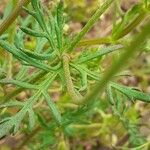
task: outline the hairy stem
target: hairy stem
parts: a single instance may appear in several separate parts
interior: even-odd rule
[[[15,20],[21,11],[22,10],[22,6],[28,5],[27,4],[31,1],[29,0],[20,0],[17,5],[16,7],[6,19],[1,23],[0,28],[0,35],[2,35],[7,29]]]
[[[72,83],[71,75],[69,67],[69,56],[65,54],[63,56],[63,64],[64,76],[66,81],[66,85],[68,93],[74,102],[76,103],[80,102],[81,97],[78,96],[74,88],[73,81]]]

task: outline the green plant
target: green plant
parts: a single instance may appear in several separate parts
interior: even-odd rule
[[[100,128],[101,124],[94,124],[88,117],[88,115],[94,113],[96,107],[99,110],[98,104],[97,104],[104,89],[104,87],[108,96],[109,103],[114,113],[120,120],[128,131],[130,137],[130,141],[133,146],[141,146],[145,142],[144,138],[140,136],[136,127],[136,123],[131,123],[125,115],[127,112],[127,107],[125,104],[129,101],[133,102],[139,100],[146,102],[150,102],[150,95],[129,87],[118,84],[115,80],[120,76],[118,72],[127,60],[137,52],[139,45],[145,50],[145,45],[143,44],[148,38],[150,34],[149,28],[150,22],[144,26],[140,34],[127,43],[123,42],[120,40],[138,25],[149,12],[149,3],[146,1],[135,6],[124,15],[121,21],[117,22],[114,26],[111,36],[101,39],[85,40],[81,41],[87,32],[92,28],[95,23],[113,3],[113,0],[108,0],[100,7],[97,10],[81,31],[76,36],[72,38],[65,34],[64,31],[65,19],[63,15],[63,1],[59,2],[56,9],[51,12],[42,8],[39,0],[31,0],[32,10],[23,7],[24,10],[36,20],[31,29],[29,28],[30,22],[29,24],[21,26],[14,39],[14,45],[10,44],[6,40],[0,39],[0,46],[7,51],[12,54],[14,58],[20,62],[22,67],[19,72],[9,79],[2,75],[0,82],[2,85],[11,84],[16,86],[15,90],[1,98],[3,104],[0,105],[0,108],[16,107],[20,109],[12,116],[3,117],[0,123],[0,138],[13,132],[15,135],[23,121],[28,126],[28,130],[31,131],[35,128],[37,119],[44,130],[44,134],[39,136],[44,141],[40,149],[47,147],[53,143],[57,143],[59,149],[64,149],[61,147],[67,147],[64,142],[65,136],[73,136],[77,128],[86,128],[88,125],[88,128]],[[118,52],[120,56],[118,60],[104,73],[100,70],[98,65],[104,56],[113,52]],[[56,105],[49,94],[49,89],[55,87],[55,83],[57,83],[63,92],[68,94],[70,96],[63,102],[59,101]],[[33,50],[28,49],[24,43],[24,40],[26,35],[36,38],[37,43]],[[38,109],[36,111],[36,105],[44,103],[44,99],[50,111],[52,116],[51,118],[44,117],[44,113]],[[26,89],[30,89],[30,97],[22,101],[16,100],[15,96]],[[75,48],[80,46],[88,46],[90,48],[80,52],[79,56],[73,55],[76,53]],[[107,46],[99,48],[94,48],[89,46],[102,44],[101,43],[111,44]],[[92,89],[93,85],[88,82],[93,81],[97,81],[97,84],[92,92],[88,92]],[[24,119],[25,118],[28,113],[29,126]],[[29,141],[24,141],[19,147],[20,149]],[[34,68],[32,74],[28,74],[32,66]],[[60,142],[58,144],[54,138],[59,137]],[[44,137],[49,130],[52,133],[47,135],[48,138]],[[70,106],[74,110],[67,109],[63,109]],[[47,115],[49,111],[43,109]],[[57,131],[60,136],[56,135]]]

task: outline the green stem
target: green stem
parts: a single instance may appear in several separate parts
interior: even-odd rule
[[[109,37],[104,37],[104,38],[90,39],[81,40],[78,44],[77,47],[86,46],[98,45],[103,44],[107,44],[112,43],[111,38]]]
[[[75,48],[79,42],[84,36],[93,26],[95,23],[100,17],[107,9],[111,4],[112,4],[113,0],[107,0],[95,13],[92,17],[83,28],[81,31],[75,38],[68,49],[68,51],[74,50],[72,49]]]
[[[76,103],[80,102],[81,97],[79,97],[75,91],[73,83],[71,77],[71,75],[69,67],[69,56],[65,54],[63,56],[63,64],[64,76],[66,81],[66,85],[68,93],[74,102]]]
[[[59,104],[60,108],[72,109],[76,110],[74,109],[78,109],[78,105],[76,104],[71,103],[67,103],[63,104],[65,103],[61,103]]]
[[[144,10],[132,21],[134,22],[132,22],[120,33],[121,34],[114,38],[115,41],[120,39],[127,35],[128,34],[143,21],[144,17],[145,19],[146,17],[149,13],[148,14],[149,10],[148,11],[144,11]],[[103,44],[108,44],[113,43],[113,39],[112,41],[111,37],[103,37],[105,38],[90,39],[81,40],[78,44],[77,46],[79,47],[84,46],[98,45]]]
[[[88,129],[97,129],[101,128],[102,125],[99,123],[93,123],[88,125],[87,123],[87,125],[83,124],[84,125],[80,124],[75,124],[71,125],[72,128],[81,129],[85,129],[83,130]]]
[[[21,11],[22,10],[22,6],[28,5],[27,4],[31,1],[29,0],[20,0],[16,7],[6,19],[1,23],[0,28],[0,37],[7,29],[15,20]]]

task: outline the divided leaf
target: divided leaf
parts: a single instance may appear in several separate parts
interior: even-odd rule
[[[25,52],[24,53],[30,57],[34,58],[32,59],[43,60],[50,60],[51,58],[51,60],[55,58],[56,57],[55,52],[54,52],[50,54],[41,54],[34,52],[34,53],[29,50],[25,50],[27,49],[21,51]]]
[[[32,36],[39,37],[46,37],[46,34],[42,32],[37,31],[27,28],[23,27],[20,27],[21,30],[25,33]]]
[[[55,104],[47,93],[47,92],[44,91],[43,94],[45,98],[45,100],[46,100],[49,107],[54,118],[58,124],[59,125],[63,124],[62,123],[62,120],[61,115]]]
[[[55,25],[56,34],[57,38],[58,47],[61,51],[63,44],[62,46],[63,42],[62,44],[63,36],[63,20],[64,22],[63,17],[63,2],[61,2],[58,4],[57,11],[57,16],[56,20],[57,18]]]
[[[89,61],[93,59],[98,58],[102,56],[112,52],[118,50],[122,49],[124,47],[121,45],[112,45],[114,46],[109,46],[101,48],[99,48],[101,49],[95,52],[91,52],[86,55],[87,56],[82,56],[75,61],[75,62],[79,64],[82,63],[86,63],[84,62]]]
[[[139,13],[143,11],[143,5],[141,4],[136,4],[138,5],[134,5],[131,9],[130,8],[126,14],[125,12],[125,17],[124,15],[123,20],[116,25],[114,27],[112,33],[112,37],[115,39],[119,38],[118,37],[121,33],[127,26],[128,25],[129,25],[131,21],[132,21],[137,17]]]
[[[113,96],[112,89],[111,90],[111,85],[109,83],[107,86],[107,90],[106,90],[108,98],[109,101],[111,105],[114,105],[115,103]]]
[[[8,102],[0,105],[0,108],[12,107],[17,106],[23,106],[24,104],[24,102],[22,102],[15,100],[11,100]]]
[[[38,85],[34,85],[24,82],[16,80],[10,79],[2,79],[1,81],[0,79],[0,83],[3,84],[11,84],[16,85],[23,88],[32,89],[38,89],[39,88]]]
[[[6,50],[11,53],[18,59],[22,61],[24,61],[28,63],[29,63],[29,65],[36,67],[43,70],[48,71],[52,69],[52,68],[47,65],[43,63],[39,62],[39,60],[36,60],[26,55],[23,51],[19,50],[13,46],[12,46],[7,42],[0,40],[0,46],[4,48]]]
[[[29,120],[29,127],[31,131],[34,127],[35,125],[35,114],[32,108],[30,108],[29,110],[28,108]]]
[[[150,102],[150,95],[134,89],[130,87],[125,86],[118,84],[117,84],[113,82],[109,83],[111,84],[111,87],[115,88],[117,90],[128,97],[129,98],[131,99],[129,100],[140,100],[146,102],[150,103],[148,102]]]

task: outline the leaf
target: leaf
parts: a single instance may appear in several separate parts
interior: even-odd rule
[[[114,105],[115,103],[113,96],[112,89],[111,90],[111,85],[109,84],[108,83],[106,91],[108,98],[109,101],[111,105]]]
[[[82,86],[79,90],[79,91],[83,91],[86,90],[88,85],[87,86],[88,81],[87,78],[87,74],[84,70],[82,73],[81,71],[81,82]]]
[[[56,55],[54,51],[52,54],[39,54],[35,52],[34,53],[29,50],[25,50],[27,49],[21,51],[25,52],[24,53],[30,57],[35,58],[33,59],[43,60],[47,60],[54,59]]]
[[[64,2],[60,1],[57,7],[57,23],[60,30],[62,30],[64,20],[63,19],[63,3]]]
[[[47,39],[45,38],[39,38],[41,37],[37,38],[37,40],[36,44],[37,42],[35,52],[40,53],[43,49],[46,43],[47,43]]]
[[[111,82],[111,86],[117,90],[124,94],[132,100],[132,99],[135,100],[135,99],[140,100],[146,102],[150,102],[150,95],[147,94],[140,91],[138,91],[130,87],[125,86],[118,84],[117,84],[113,82]]]
[[[0,125],[1,124],[10,120],[11,118],[12,117],[7,117],[3,119],[0,121]]]
[[[126,103],[125,99],[122,98],[121,95],[122,97],[121,93],[119,93],[115,91],[116,107],[116,108],[120,113],[121,114],[125,113],[127,110],[127,106],[126,108],[125,101]]]
[[[30,112],[31,113],[29,117],[29,121],[30,127],[33,127],[34,125],[34,121],[33,119],[34,113],[31,109],[34,103],[35,102],[36,102],[41,95],[41,92],[39,91],[36,93],[25,102],[22,104],[24,104],[20,111],[15,115],[11,117],[3,119],[0,123],[0,138],[4,136],[9,133],[12,128],[13,128],[13,133],[16,133],[19,129],[20,124],[24,117],[27,112]]]
[[[70,44],[69,48],[66,50],[71,51],[77,46],[77,45],[80,41],[85,35],[93,26],[96,22],[104,13],[110,6],[114,1],[115,0],[108,0],[104,2],[102,6],[98,8],[94,14],[89,20],[86,24],[81,31],[74,39]]]
[[[32,7],[33,7],[35,11],[38,11],[39,9],[40,1],[38,0],[31,0]]]
[[[26,77],[25,76],[27,77],[27,72],[29,68],[26,66],[22,66],[19,72],[18,73],[17,75],[16,73],[15,79],[18,80],[22,80]]]
[[[34,11],[32,11],[23,6],[24,11],[28,12],[27,13],[35,18],[36,18],[36,12]]]
[[[34,7],[34,11],[31,11],[24,7],[23,8],[25,11],[36,19],[43,31],[46,29],[46,25],[43,18],[43,12],[40,10],[39,5],[40,5],[39,0],[32,0],[31,2],[32,4],[33,9]]]
[[[55,29],[56,21],[54,17],[53,17],[51,13],[50,13],[48,17],[49,17],[49,23],[51,36],[54,38],[56,37],[56,27]]]
[[[140,4],[136,4],[138,5],[134,5],[131,9],[130,8],[126,14],[125,12],[125,16],[124,16],[122,21],[117,24],[113,29],[112,33],[112,37],[115,39],[119,36],[126,27],[128,25],[129,25],[130,22],[134,20],[141,11],[144,11],[142,9],[142,5]]]
[[[29,120],[29,127],[31,131],[34,127],[35,125],[35,116],[34,112],[32,108],[30,108],[29,110],[28,108]]]
[[[85,63],[86,61],[90,61],[91,60],[102,56],[114,51],[122,49],[124,47],[121,45],[114,45],[112,46],[104,47],[99,50],[98,51],[89,53],[85,56],[83,56],[75,61],[76,63],[80,64],[81,63]]]
[[[27,55],[13,46],[12,46],[7,42],[0,40],[0,46],[7,50],[7,51],[11,53],[18,59],[22,61],[25,61],[31,65],[40,69],[47,71],[51,70],[51,68],[47,65],[40,62],[39,61],[27,56]]]
[[[85,71],[88,76],[97,81],[101,81],[100,80],[101,75],[95,72],[91,71],[82,65],[81,65],[70,63],[71,66],[80,72],[83,71]]]
[[[18,131],[19,127],[20,124],[22,120],[25,115],[26,111],[22,109],[22,110],[18,112],[15,116],[11,117],[7,118],[9,119],[5,118],[5,120],[2,120],[0,126],[0,138],[6,135],[10,132],[11,128],[12,129],[14,130],[11,132],[16,133]]]
[[[15,35],[14,40],[14,44],[17,49],[24,48],[23,37],[24,37],[24,33],[20,31],[17,31],[19,32]]]
[[[57,37],[57,41],[59,49],[62,50],[62,45],[63,31],[63,2],[60,1],[57,7],[57,17],[55,23],[55,28]]]
[[[39,88],[38,85],[34,85],[24,82],[16,80],[10,79],[2,79],[1,81],[0,79],[0,83],[3,84],[11,84],[19,86],[24,88],[31,89],[38,89]]]
[[[35,14],[32,13],[32,15],[38,22],[40,26],[43,30],[47,29],[45,22],[43,17],[44,15],[41,8],[40,7],[40,1],[38,0],[31,0],[32,7],[34,8],[35,12]]]
[[[8,38],[8,34],[4,34],[0,36],[0,39],[4,40]]]
[[[32,36],[39,37],[46,37],[46,34],[42,32],[36,31],[28,28],[22,27],[19,28],[23,31],[23,32]]]
[[[11,121],[7,121],[1,124],[0,125],[0,138],[1,138],[9,133],[10,130],[12,129],[13,125]]]
[[[44,117],[41,116],[40,113],[36,113],[38,118],[38,120],[40,123],[42,127],[47,128],[48,128],[48,126],[47,122],[44,118]]]
[[[49,95],[48,96],[47,92],[43,91],[43,96],[45,97],[45,101],[46,100],[49,107],[54,118],[58,124],[59,125],[63,124],[62,123],[62,120],[61,115],[55,104],[51,99]]]
[[[10,107],[17,106],[23,106],[24,104],[24,102],[22,102],[15,100],[11,100],[11,101],[0,105],[0,108]]]

